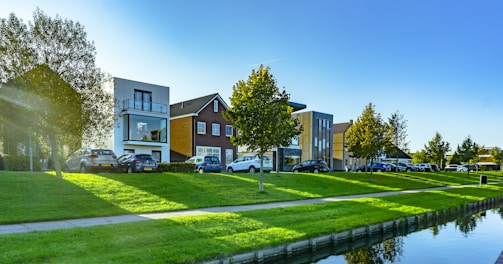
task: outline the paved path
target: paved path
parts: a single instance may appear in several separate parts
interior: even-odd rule
[[[200,209],[177,211],[172,212],[154,213],[136,214],[112,216],[63,220],[14,224],[4,225],[0,225],[0,235],[7,234],[22,233],[38,231],[43,231],[61,229],[66,229],[80,227],[86,227],[113,224],[163,219],[185,216],[193,216],[225,212],[237,212],[262,209],[266,209],[286,207],[302,205],[342,201],[361,198],[371,198],[401,194],[416,193],[432,190],[442,190],[454,188],[461,188],[469,186],[477,186],[478,184],[473,185],[451,186],[421,189],[396,191],[375,193],[333,197],[302,200],[276,202],[248,205],[243,205],[219,207],[213,207]]]

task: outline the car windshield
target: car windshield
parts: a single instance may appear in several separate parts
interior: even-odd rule
[[[153,160],[152,156],[150,155],[137,155],[135,156],[139,159],[148,160]]]
[[[114,152],[110,150],[102,149],[96,149],[91,151],[93,154],[102,155],[114,155]]]

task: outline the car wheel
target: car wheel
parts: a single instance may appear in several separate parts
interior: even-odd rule
[[[200,173],[204,173],[204,169],[202,168],[203,167],[199,168],[198,172]]]
[[[297,173],[299,172],[298,169],[296,169],[292,172]]]
[[[254,168],[253,166],[249,168],[249,173],[255,173],[256,171],[255,166]]]
[[[411,172],[411,169],[407,169],[406,172]]]
[[[230,167],[226,170],[230,173],[233,173],[234,172],[232,168],[233,167]]]
[[[314,173],[316,174],[320,172],[319,171],[318,169],[314,169],[313,172]]]
[[[83,163],[80,167],[80,173],[86,173],[87,171],[87,169],[85,165]]]
[[[363,172],[361,171],[363,170],[360,169],[356,170],[356,172]]]

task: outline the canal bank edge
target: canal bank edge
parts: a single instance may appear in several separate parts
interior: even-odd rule
[[[413,216],[401,218],[394,220],[360,227],[340,232],[295,242],[276,247],[267,248],[247,253],[235,255],[228,258],[203,262],[205,264],[230,264],[259,263],[265,263],[283,258],[294,259],[308,252],[314,253],[318,250],[329,248],[336,249],[329,252],[336,254],[346,252],[349,248],[342,246],[350,242],[356,243],[358,248],[374,244],[396,236],[402,234],[413,232],[419,229],[424,229],[439,224],[455,220],[456,216],[476,213],[503,204],[503,196],[492,198],[463,205],[457,206]],[[495,263],[496,264],[503,264],[503,251]]]

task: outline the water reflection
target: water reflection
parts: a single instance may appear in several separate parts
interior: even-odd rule
[[[402,259],[404,251],[404,239],[408,235],[404,235],[385,240],[385,241],[369,246],[356,249],[339,255],[339,259],[335,258],[325,258],[302,263],[316,263],[320,264],[335,263],[344,263],[355,264],[353,263],[369,264],[402,263]],[[465,237],[469,237],[470,234],[476,230],[478,224],[482,224],[487,216],[488,211],[489,212],[494,215],[499,215],[499,219],[503,219],[503,206],[487,210],[485,210],[477,213],[459,216],[456,220],[449,222],[454,224],[454,228],[460,232]],[[450,223],[442,223],[429,227],[434,238],[440,234],[440,232]],[[447,262],[450,263],[458,263],[458,257],[454,256],[446,256]],[[406,262],[425,263],[430,263],[424,259]],[[497,260],[498,255],[489,256],[489,259]],[[340,262],[340,256],[343,256],[345,262]],[[486,241],[486,243],[493,243],[497,241]],[[466,261],[466,258],[460,257],[462,260]]]
[[[210,262],[214,263],[252,263],[299,264],[316,263],[320,264],[345,263],[366,263],[370,264],[393,263],[494,263],[502,249],[503,239],[501,235],[503,231],[503,198],[499,198],[425,214],[353,230],[325,236],[278,247],[236,256],[229,259]],[[459,237],[459,232],[464,239],[469,237],[472,243],[462,242]],[[477,256],[474,250],[478,250],[490,256]],[[470,237],[479,224],[480,226],[478,233]],[[490,220],[486,220],[489,211]],[[469,250],[463,250],[467,245]]]
[[[395,263],[400,261],[400,256],[402,255],[404,242],[402,237],[396,237],[377,244],[372,246],[368,248],[364,248],[344,254],[344,258],[347,263]]]

